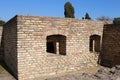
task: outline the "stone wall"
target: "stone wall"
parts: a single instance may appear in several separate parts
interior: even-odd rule
[[[104,65],[109,66],[114,66],[119,64],[120,66],[120,25],[105,25],[104,27],[103,34],[102,49],[103,47],[102,52],[104,54],[100,55],[102,56],[102,62],[100,62]]]
[[[53,75],[60,74],[68,72],[78,71],[79,70],[84,72],[87,69],[94,66],[97,66],[98,56],[94,51],[90,52],[90,36],[94,35],[98,35],[101,37],[100,39],[100,43],[101,45],[102,37],[103,28],[104,24],[102,22],[89,20],[84,20],[65,18],[56,18],[48,17],[28,16],[24,16],[18,15],[12,19],[4,26],[5,42],[5,60],[7,64],[12,70],[13,71],[15,76],[19,76],[18,77],[19,80],[32,80],[36,78],[41,77]],[[47,52],[47,46],[49,49],[49,46],[53,48],[53,52]],[[96,44],[92,42],[92,45]],[[63,55],[61,54],[66,53]],[[50,42],[52,43],[47,43]]]

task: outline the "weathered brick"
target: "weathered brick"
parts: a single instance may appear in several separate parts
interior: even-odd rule
[[[18,15],[12,19],[7,23],[4,25],[5,33],[4,31],[5,38],[4,36],[5,42],[4,41],[5,47],[5,61],[8,66],[11,70],[13,72],[14,76],[20,80],[32,80],[38,78],[36,77],[40,77],[52,75],[56,75],[57,73],[61,74],[67,72],[82,70],[86,70],[86,69],[91,67],[92,66],[96,66],[97,64],[98,58],[98,54],[96,57],[95,53],[91,53],[89,44],[90,44],[90,36],[93,35],[98,35],[101,37],[100,41],[100,45],[101,43],[104,23],[99,21],[85,20],[66,18],[58,18],[46,17],[24,16]],[[52,51],[55,53],[50,53],[47,49],[47,45],[50,46],[54,46],[54,50]],[[12,54],[12,58],[11,60],[11,56]]]

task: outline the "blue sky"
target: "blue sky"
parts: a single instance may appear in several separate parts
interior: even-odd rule
[[[80,18],[84,17],[85,13],[88,12],[92,19],[96,19],[98,17],[103,16],[107,16],[112,18],[116,17],[120,17],[120,0],[1,0],[0,9],[1,10],[0,13],[0,19],[7,21],[11,18],[15,16],[16,14],[25,15],[42,16],[60,17],[64,17],[64,5],[67,1],[71,2],[71,3],[73,6],[75,10],[75,16],[76,18]]]

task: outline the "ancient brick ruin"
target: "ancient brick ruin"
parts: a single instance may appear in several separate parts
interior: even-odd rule
[[[99,21],[85,20],[74,19],[68,18],[59,18],[47,17],[31,16],[27,16],[17,15],[6,23],[3,28],[3,32],[4,36],[3,41],[4,39],[4,60],[7,65],[11,70],[13,74],[17,79],[22,80],[32,80],[37,78],[46,77],[44,76],[58,75],[64,73],[66,73],[76,71],[80,70],[78,71],[84,72],[89,68],[96,66],[101,62],[105,60],[109,62],[111,61],[111,60],[105,57],[101,57],[105,51],[106,54],[107,52],[106,46],[110,44],[112,48],[112,45],[109,41],[107,44],[106,40],[109,39],[105,36],[110,35],[106,33],[108,33],[112,34],[109,30],[103,29],[104,27],[104,23]],[[119,51],[116,53],[120,53],[120,44],[117,45],[119,46],[113,46]],[[120,33],[116,32],[116,28],[114,30],[115,32],[120,36]],[[118,30],[120,31],[120,27]],[[110,54],[108,51],[108,55]],[[120,39],[120,37],[117,37],[118,38]],[[118,64],[117,61],[116,64]],[[102,38],[105,37],[107,38]],[[114,45],[114,40],[113,43]]]

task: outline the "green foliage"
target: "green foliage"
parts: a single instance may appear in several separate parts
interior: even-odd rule
[[[116,18],[114,18],[113,23],[114,24],[120,24],[120,17]]]
[[[75,18],[74,13],[74,8],[70,2],[66,2],[64,6],[64,11],[65,9],[64,14],[67,19],[68,18]]]
[[[0,26],[3,26],[5,23],[5,21],[1,20],[0,21]]]
[[[87,19],[91,20],[91,18],[87,12],[85,15],[85,19]]]

